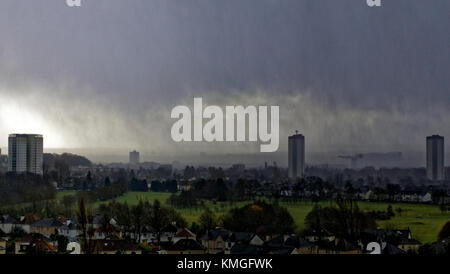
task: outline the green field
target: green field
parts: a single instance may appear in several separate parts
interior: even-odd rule
[[[380,228],[411,229],[413,237],[424,243],[429,243],[437,240],[437,236],[440,230],[446,222],[450,220],[450,213],[441,213],[438,206],[433,205],[394,203],[392,205],[396,216],[387,221],[377,221]],[[139,200],[146,200],[152,202],[157,199],[164,203],[171,194],[169,193],[143,192],[129,192],[124,195],[115,199],[118,202],[126,202],[130,205],[137,204]],[[311,210],[314,205],[310,202],[300,202],[292,203],[280,202],[280,204],[288,208],[294,219],[297,225],[297,230],[300,231],[305,228],[304,221],[305,217]],[[221,202],[214,203],[207,200],[206,205],[212,209],[218,215],[224,214],[233,207],[242,206],[249,202],[242,202],[231,204],[227,202],[219,203]],[[202,209],[177,209],[189,223],[198,221],[198,217],[202,213]],[[364,210],[386,210],[389,204],[383,203],[359,202],[360,208]],[[74,194],[72,191],[58,192],[57,198],[61,198],[65,195]],[[400,216],[396,210],[399,206],[403,211]],[[331,202],[322,202],[321,205],[327,205]],[[92,206],[96,207],[101,203],[96,203]]]

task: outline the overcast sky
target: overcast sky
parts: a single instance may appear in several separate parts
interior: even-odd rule
[[[178,104],[193,105],[193,97],[203,97],[206,104],[223,105],[280,105],[280,151],[286,151],[286,137],[297,129],[306,136],[311,150],[339,147],[351,149],[388,151],[416,147],[420,151],[425,149],[425,136],[436,133],[450,137],[450,0],[384,0],[382,8],[369,8],[363,0],[82,0],[82,8],[68,8],[63,0],[1,0],[0,19],[0,146],[6,147],[8,134],[14,132],[32,132],[44,134],[46,148],[102,148],[131,149],[159,153],[243,151],[254,152],[260,150],[256,145],[174,144],[170,137],[170,110]]]

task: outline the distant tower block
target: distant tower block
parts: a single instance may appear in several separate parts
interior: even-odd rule
[[[304,178],[305,162],[305,137],[297,132],[296,130],[296,134],[292,136],[289,136],[288,141],[288,177],[292,179],[300,178]]]
[[[138,165],[140,162],[140,153],[136,151],[133,151],[129,153],[129,163],[132,165]]]
[[[36,134],[10,134],[8,141],[8,171],[15,173],[25,173],[42,174],[43,172],[42,165],[43,167],[43,136]]]
[[[426,150],[427,178],[434,181],[442,181],[445,179],[444,168],[444,137],[437,135],[433,135],[426,138]]]

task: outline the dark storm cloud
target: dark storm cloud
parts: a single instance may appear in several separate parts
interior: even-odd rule
[[[149,138],[154,138],[160,150],[171,149],[168,133],[171,125],[168,119],[171,107],[182,102],[191,103],[192,95],[210,98],[210,103],[251,104],[256,97],[264,105],[280,104],[282,139],[294,128],[299,128],[312,138],[312,145],[397,145],[405,142],[420,145],[425,135],[437,132],[449,135],[448,120],[450,101],[449,89],[450,37],[448,30],[450,2],[445,0],[407,0],[383,1],[382,8],[368,8],[364,0],[157,0],[82,0],[82,8],[67,8],[62,0],[37,1],[3,0],[0,12],[0,63],[1,97],[17,101],[26,94],[23,104],[32,108],[67,139],[67,144],[80,146],[99,145],[98,139],[109,139],[102,145],[112,146],[119,143],[125,146],[145,147]]]

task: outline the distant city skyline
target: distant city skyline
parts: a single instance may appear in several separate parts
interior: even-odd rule
[[[259,152],[247,153],[207,153],[200,151],[193,151],[189,154],[166,154],[153,151],[144,150],[139,152],[140,162],[157,162],[170,163],[174,161],[179,161],[185,164],[188,163],[197,165],[203,165],[208,164],[222,166],[230,166],[235,163],[242,162],[251,167],[263,166],[265,161],[270,162],[277,162],[280,166],[288,168],[288,149],[281,150],[276,153],[271,153],[262,159]],[[315,152],[311,152],[308,145],[305,156],[307,158],[306,165],[327,165],[344,168],[349,166],[348,160],[344,159],[339,159],[337,156],[344,154],[351,154],[362,153],[370,157],[366,157],[359,166],[359,168],[372,165],[367,163],[371,163],[378,166],[379,162],[374,159],[374,155],[378,154],[382,156],[395,155],[399,152],[387,151],[333,149],[329,151]],[[56,149],[45,147],[43,153],[72,153],[84,156],[97,163],[110,163],[117,162],[128,163],[130,159],[129,154],[130,150],[113,148],[86,149],[76,148],[64,148]],[[394,161],[390,160],[386,162],[386,166],[391,167],[426,167],[426,147],[422,145],[417,151],[401,151],[402,157]],[[6,156],[8,152],[8,146],[1,148]],[[446,153],[445,158],[450,157],[450,153]]]

